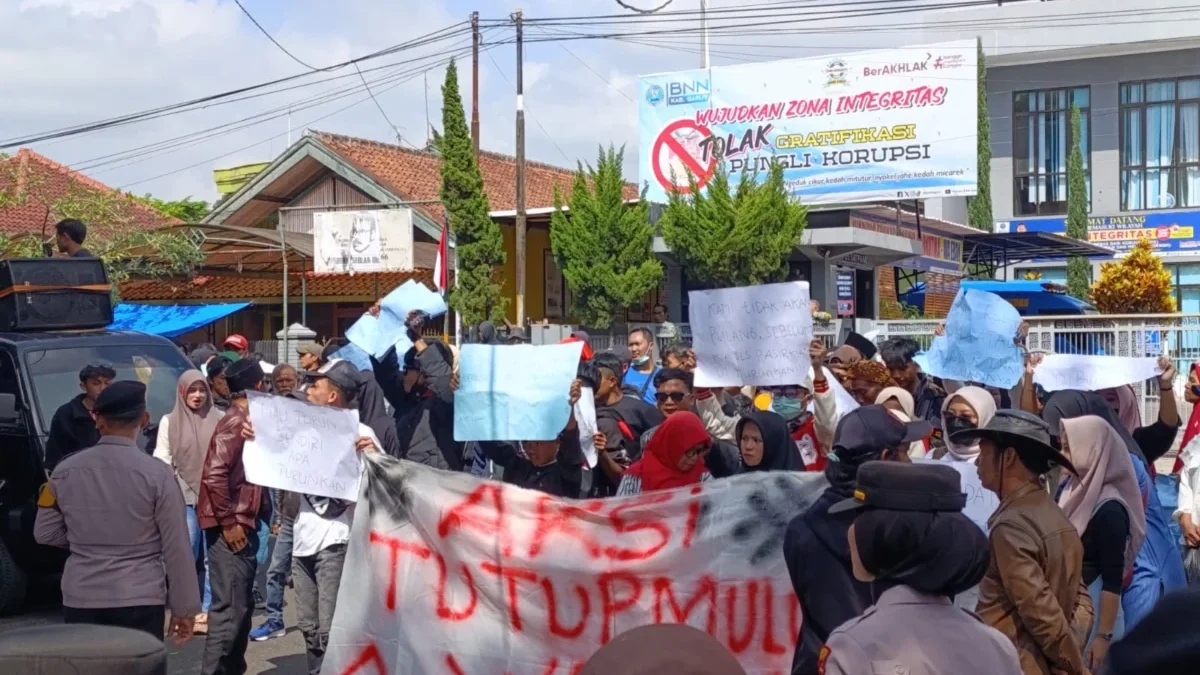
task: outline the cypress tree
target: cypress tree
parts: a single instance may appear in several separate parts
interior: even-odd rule
[[[1082,241],[1088,241],[1087,214],[1087,192],[1084,172],[1080,138],[1081,130],[1081,118],[1079,108],[1073,105],[1070,114],[1071,142],[1067,166],[1067,196],[1068,208],[1066,232],[1069,237]],[[1080,256],[1070,256],[1068,260],[1067,275],[1068,292],[1079,300],[1088,301],[1090,294],[1090,264],[1087,258]]]
[[[969,225],[982,231],[991,232],[994,226],[990,185],[990,164],[991,160],[990,139],[990,124],[987,103],[987,88],[986,59],[981,40],[977,38],[977,175],[978,195],[969,199],[968,210]]]

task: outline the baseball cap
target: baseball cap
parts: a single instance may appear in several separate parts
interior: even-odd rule
[[[314,342],[310,342],[302,345],[297,348],[297,354],[301,355],[306,354],[310,355],[319,359],[322,357],[323,350],[324,348],[319,344]]]
[[[869,405],[860,407],[845,414],[837,425],[832,451],[839,461],[855,464],[880,453],[885,449],[906,447],[910,443],[920,440],[932,433],[933,427],[929,422],[922,420],[905,423],[881,405]]]
[[[239,334],[233,334],[228,336],[222,344],[222,346],[231,346],[238,350],[247,350],[249,347],[248,340],[243,336]]]
[[[324,378],[334,383],[352,399],[356,397],[358,391],[362,385],[361,375],[356,367],[348,361],[341,359],[332,359],[318,370],[314,372],[307,373],[306,376],[310,381]]]

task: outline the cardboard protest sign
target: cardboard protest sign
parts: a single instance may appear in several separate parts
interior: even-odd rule
[[[1020,347],[1014,343],[1021,321],[1020,315],[1012,305],[996,294],[961,288],[953,303],[945,325],[945,335],[934,338],[923,368],[927,374],[947,379],[965,382],[978,382],[1005,389],[1013,387],[1023,375],[1024,357]]]
[[[828,484],[820,473],[760,473],[626,498],[574,501],[375,455],[367,457],[362,495],[353,524],[323,671],[327,675],[374,675],[378,673],[418,673],[426,675],[572,674],[600,647],[622,632],[651,623],[686,623],[709,633],[730,649],[751,675],[789,672],[801,618],[781,549],[788,521],[812,504]]]
[[[1088,391],[1096,391],[1141,382],[1158,376],[1162,372],[1155,357],[1128,357],[1093,355],[1059,354],[1046,355],[1034,372],[1034,382],[1050,392],[1070,389]]]
[[[930,459],[917,459],[913,463],[936,463],[952,467],[960,473],[961,489],[967,497],[967,502],[962,513],[985,532],[989,532],[987,523],[999,505],[999,499],[995,493],[983,488],[978,473],[978,468],[974,462],[949,461]]]
[[[795,282],[689,292],[692,341],[696,356],[695,385],[702,387],[740,386],[749,385],[768,386],[798,384],[804,381],[810,367],[808,350],[813,334],[808,282]]]
[[[413,345],[407,336],[405,320],[411,310],[421,310],[434,317],[444,314],[448,309],[443,298],[420,283],[409,280],[386,295],[380,302],[380,309],[378,318],[367,312],[346,331],[346,337],[364,351],[378,358],[383,358],[394,345],[401,356]]]
[[[598,457],[594,441],[594,436],[598,431],[595,408],[594,393],[592,387],[581,387],[581,395],[574,407],[574,411],[583,454],[590,468],[595,467]]]
[[[455,393],[454,420],[454,437],[456,441],[555,440],[566,425],[572,410],[568,402],[571,385],[576,376],[583,342],[551,345],[463,345],[459,361],[459,386]]]
[[[359,456],[355,449],[359,428],[358,413],[352,410],[313,405],[288,397],[248,392],[250,418],[255,434],[254,440],[246,442],[242,459],[247,480],[257,485],[312,495],[355,501],[358,497],[361,469]]]

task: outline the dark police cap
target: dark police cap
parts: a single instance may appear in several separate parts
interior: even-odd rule
[[[899,511],[932,512],[961,512],[966,504],[966,497],[961,488],[961,476],[956,469],[939,464],[929,463],[914,464],[890,461],[873,461],[863,464],[858,470],[855,489],[852,497],[831,506],[828,513],[836,513],[862,507]]]
[[[264,377],[264,372],[256,359],[241,359],[230,364],[225,369],[225,377],[231,393],[235,394],[255,389]]]
[[[123,380],[111,383],[96,399],[93,409],[96,415],[107,417],[120,417],[140,414],[146,407],[146,396],[147,386],[138,381]]]

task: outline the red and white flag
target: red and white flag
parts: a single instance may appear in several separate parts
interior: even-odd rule
[[[438,247],[434,270],[433,278],[435,286],[439,292],[445,292],[448,288],[449,284],[448,265],[448,239],[449,223],[448,216],[444,216],[442,229]]]

